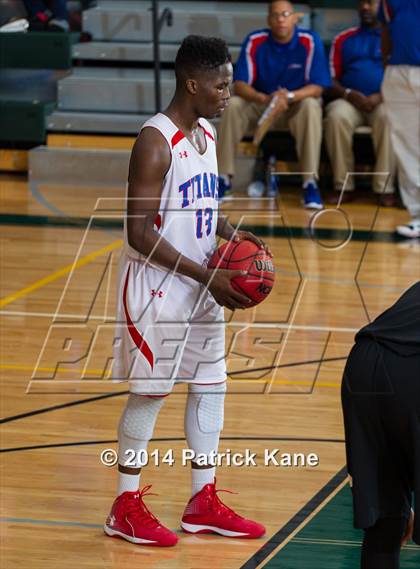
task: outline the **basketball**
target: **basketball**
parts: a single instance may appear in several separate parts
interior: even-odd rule
[[[274,268],[272,259],[266,252],[266,251],[250,240],[244,240],[237,242],[227,242],[217,249],[209,261],[208,268],[218,268],[232,270],[242,270],[247,272],[247,275],[237,277],[231,281],[233,288],[245,295],[252,301],[248,306],[252,307],[257,305],[264,301],[270,293],[274,284],[275,278]]]

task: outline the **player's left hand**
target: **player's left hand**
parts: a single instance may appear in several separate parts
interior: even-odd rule
[[[251,232],[238,230],[234,235],[230,241],[237,242],[244,240],[249,240],[253,242],[261,248],[265,250],[270,257],[274,257],[268,245],[258,237]]]

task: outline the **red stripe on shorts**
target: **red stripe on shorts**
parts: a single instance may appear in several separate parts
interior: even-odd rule
[[[153,371],[154,365],[154,358],[153,353],[150,348],[148,344],[136,328],[132,321],[128,311],[127,302],[127,296],[128,282],[131,265],[129,265],[125,281],[123,293],[123,303],[128,329],[131,337],[138,348],[143,355],[147,359]]]

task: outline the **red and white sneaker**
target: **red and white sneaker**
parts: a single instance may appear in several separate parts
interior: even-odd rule
[[[175,545],[179,539],[176,534],[161,524],[157,518],[152,514],[144,503],[143,498],[148,492],[150,485],[143,488],[142,492],[125,492],[116,498],[114,502],[110,513],[105,523],[104,530],[107,535],[113,537],[120,537],[134,543],[144,545],[166,547]]]
[[[241,517],[223,503],[217,495],[217,492],[226,492],[233,493],[226,490],[216,490],[216,481],[212,484],[205,485],[203,489],[192,497],[187,505],[182,518],[181,525],[182,529],[188,533],[216,533],[228,537],[253,539],[261,537],[265,532],[265,527],[257,522]]]

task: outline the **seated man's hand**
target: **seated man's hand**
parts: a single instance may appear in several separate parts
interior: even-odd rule
[[[368,100],[372,106],[372,110],[375,108],[383,102],[382,97],[383,96],[379,93],[375,93],[367,97]]]
[[[289,106],[288,97],[288,90],[286,89],[279,89],[272,94],[272,98],[277,97],[276,105],[275,107],[275,111],[276,115],[287,110]]]
[[[363,112],[370,112],[374,109],[372,102],[362,93],[353,89],[349,94],[347,98],[348,101],[359,110]]]

